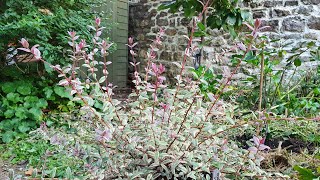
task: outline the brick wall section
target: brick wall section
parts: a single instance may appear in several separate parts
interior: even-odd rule
[[[171,14],[164,11],[160,12],[156,11],[159,4],[169,2],[164,0],[139,0],[141,1],[130,5],[129,35],[135,38],[139,43],[137,47],[138,53],[138,59],[143,63],[146,58],[146,53],[150,43],[154,38],[160,27],[164,27],[166,34],[163,45],[158,54],[157,60],[165,64],[169,69],[169,73],[176,71],[170,66],[170,62],[177,61],[181,61],[187,42],[186,38],[182,36],[187,34],[190,24],[181,14]],[[254,18],[258,18],[262,19],[264,25],[272,26],[273,28],[264,33],[269,36],[275,38],[280,38],[284,41],[294,43],[290,46],[298,46],[302,41],[309,40],[320,41],[320,0],[262,0],[261,2],[255,3],[242,3],[242,7],[250,10]],[[217,60],[216,55],[225,49],[228,49],[233,42],[228,33],[225,33],[219,30],[209,30],[210,38],[210,44],[204,48],[204,58],[212,63],[216,63],[220,66],[226,65],[230,62],[223,60]]]

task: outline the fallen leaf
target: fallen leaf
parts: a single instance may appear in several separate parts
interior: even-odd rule
[[[33,172],[33,167],[30,167],[25,173],[26,176],[31,176]]]

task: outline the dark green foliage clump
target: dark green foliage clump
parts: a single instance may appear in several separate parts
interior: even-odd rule
[[[66,61],[65,53],[63,48],[68,46],[67,32],[73,30],[77,31],[77,34],[87,38],[91,36],[87,29],[87,25],[91,24],[92,20],[96,15],[93,11],[94,6],[97,6],[97,0],[55,0],[51,1],[43,0],[2,0],[0,3],[1,4],[0,15],[0,40],[1,38],[0,48],[2,62],[7,52],[8,46],[13,46],[17,47],[18,41],[22,38],[27,38],[30,43],[34,44],[38,44],[42,47],[41,49],[43,58],[48,62],[63,63]]]
[[[13,140],[17,137],[39,126],[44,117],[44,113],[55,111],[68,111],[74,105],[68,101],[72,97],[61,87],[56,86],[57,79],[51,68],[45,63],[19,63],[24,52],[17,50],[22,45],[18,42],[23,38],[27,39],[31,45],[39,44],[42,58],[46,61],[52,64],[67,64],[69,60],[67,49],[70,49],[68,42],[68,31],[76,31],[79,36],[86,39],[91,39],[92,35],[88,28],[95,16],[101,15],[94,12],[94,8],[98,7],[105,1],[89,0],[54,0],[50,1],[44,0],[0,0],[0,79],[0,142],[9,142]],[[5,64],[14,59],[17,63],[9,66]],[[7,54],[13,59],[7,59]],[[28,58],[32,58],[31,54]]]
[[[250,19],[251,17],[250,13],[246,10],[241,10],[237,5],[239,0],[218,0],[216,1],[209,1],[209,8],[206,8],[207,12],[204,19],[206,26],[212,28],[212,29],[217,28],[219,29],[222,28],[229,31],[232,35],[236,35],[235,29],[242,27],[242,23]],[[206,4],[207,1],[191,0],[177,0],[168,4],[164,4],[159,7],[160,10],[169,9],[170,12],[175,13],[182,9],[183,13],[184,13],[185,17],[190,18],[195,16],[199,14],[203,11],[203,4]]]

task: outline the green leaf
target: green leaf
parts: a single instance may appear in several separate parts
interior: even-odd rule
[[[43,89],[46,99],[50,99],[51,101],[51,99],[54,100],[54,98],[52,99],[52,97],[53,91],[51,87],[47,87]]]
[[[20,119],[26,119],[27,118],[26,109],[22,107],[18,107],[20,108],[16,108],[15,111],[15,116]]]
[[[231,36],[235,38],[237,35],[237,34],[233,26],[230,26],[226,29],[228,29],[230,34],[231,34]]]
[[[147,179],[148,180],[152,180],[153,178],[152,174],[148,174]]]
[[[297,67],[301,66],[301,63],[302,65],[300,58],[299,60],[298,58],[294,60],[294,65]]]
[[[31,103],[33,102],[33,103],[38,101],[40,99],[36,96],[26,96],[24,99],[24,101],[27,101]]]
[[[315,95],[320,95],[320,88],[315,88],[313,91]]]
[[[205,25],[202,23],[200,22],[196,25],[198,25],[198,27],[201,31],[205,31]]]
[[[198,31],[194,32],[193,36],[194,34],[194,37],[200,37],[205,36],[205,33],[201,31]]]
[[[226,21],[228,22],[226,23],[232,26],[234,26],[236,22],[236,17],[234,16],[228,16]]]
[[[42,111],[38,108],[34,108],[36,107],[32,108],[28,111],[34,116],[35,120],[41,120],[42,118]]]
[[[188,173],[187,177],[191,178],[192,179],[197,179],[197,177],[195,175],[195,171],[192,171]]]
[[[72,179],[73,175],[70,167],[67,167],[66,172],[66,178],[68,179]]]
[[[4,143],[8,143],[12,141],[13,141],[14,137],[16,133],[12,131],[6,131],[2,136],[2,140]]]
[[[248,20],[251,16],[250,12],[246,10],[242,10],[241,12],[241,16],[243,20],[244,21]]]
[[[23,105],[25,109],[26,108],[30,108],[34,105],[29,102],[29,101],[25,101]]]
[[[5,82],[2,86],[2,91],[7,94],[10,93],[11,93],[15,92],[16,88],[15,84],[10,82],[6,83]]]
[[[301,167],[296,165],[297,166],[292,167],[295,168],[293,169],[299,172],[299,179],[302,180],[311,180],[315,178],[317,178],[310,169],[304,168]]]
[[[47,122],[46,120],[46,125],[49,127],[53,125],[55,123],[53,121],[49,120]]]
[[[54,87],[54,92],[58,95],[63,98],[67,98],[72,99],[72,97],[68,91],[63,87],[57,86]]]
[[[12,118],[14,115],[15,111],[11,109],[10,109],[4,112],[5,119],[6,118]]]
[[[54,71],[53,69],[48,63],[44,63],[44,65],[46,72],[51,73]]]
[[[9,120],[2,120],[0,123],[0,129],[8,131],[8,130],[12,130],[14,127],[16,123],[16,122],[20,122],[20,120],[18,119],[9,119],[11,120],[7,119]]]
[[[39,100],[36,104],[36,107],[40,108],[44,108],[48,106],[48,104],[46,100],[42,98],[40,99]]]
[[[23,133],[25,133],[30,130],[30,128],[26,122],[22,123],[18,126],[19,131]]]
[[[101,83],[105,82],[106,78],[106,76],[103,76],[99,79],[99,83]]]
[[[55,166],[52,170],[51,174],[51,178],[55,178],[57,170],[57,168]]]
[[[307,47],[310,48],[316,45],[315,44],[315,43],[316,42],[312,41],[307,43]]]
[[[20,86],[17,88],[17,90],[18,92],[23,95],[29,95],[31,92],[31,87],[27,86],[29,85],[24,84]]]
[[[6,98],[10,101],[14,103],[16,103],[20,101],[21,101],[21,100],[18,93],[11,93],[7,94]]]

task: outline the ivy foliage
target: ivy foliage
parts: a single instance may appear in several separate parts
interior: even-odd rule
[[[0,5],[1,5],[0,14],[0,49],[2,62],[7,52],[8,46],[12,46],[17,47],[17,43],[19,39],[24,38],[28,39],[28,41],[34,44],[39,44],[42,48],[43,58],[52,63],[63,63],[66,61],[64,49],[68,43],[67,32],[73,30],[77,31],[77,34],[88,38],[92,36],[87,30],[87,26],[97,14],[93,13],[93,8],[99,5],[97,0],[54,0],[50,1],[44,0],[1,0]],[[101,5],[104,1],[99,1]]]
[[[250,13],[246,10],[240,9],[237,5],[239,0],[216,0],[214,1],[208,2],[212,5],[207,9],[206,22],[206,26],[207,26],[213,29],[216,28],[220,29],[223,28],[227,30],[232,34],[235,35],[235,30],[241,26],[243,22],[249,20],[251,17]],[[159,8],[159,10],[169,9],[169,12],[175,13],[181,10],[184,14],[185,17],[190,18],[201,13],[204,5],[207,1],[201,0],[177,0],[170,3],[162,4]]]

